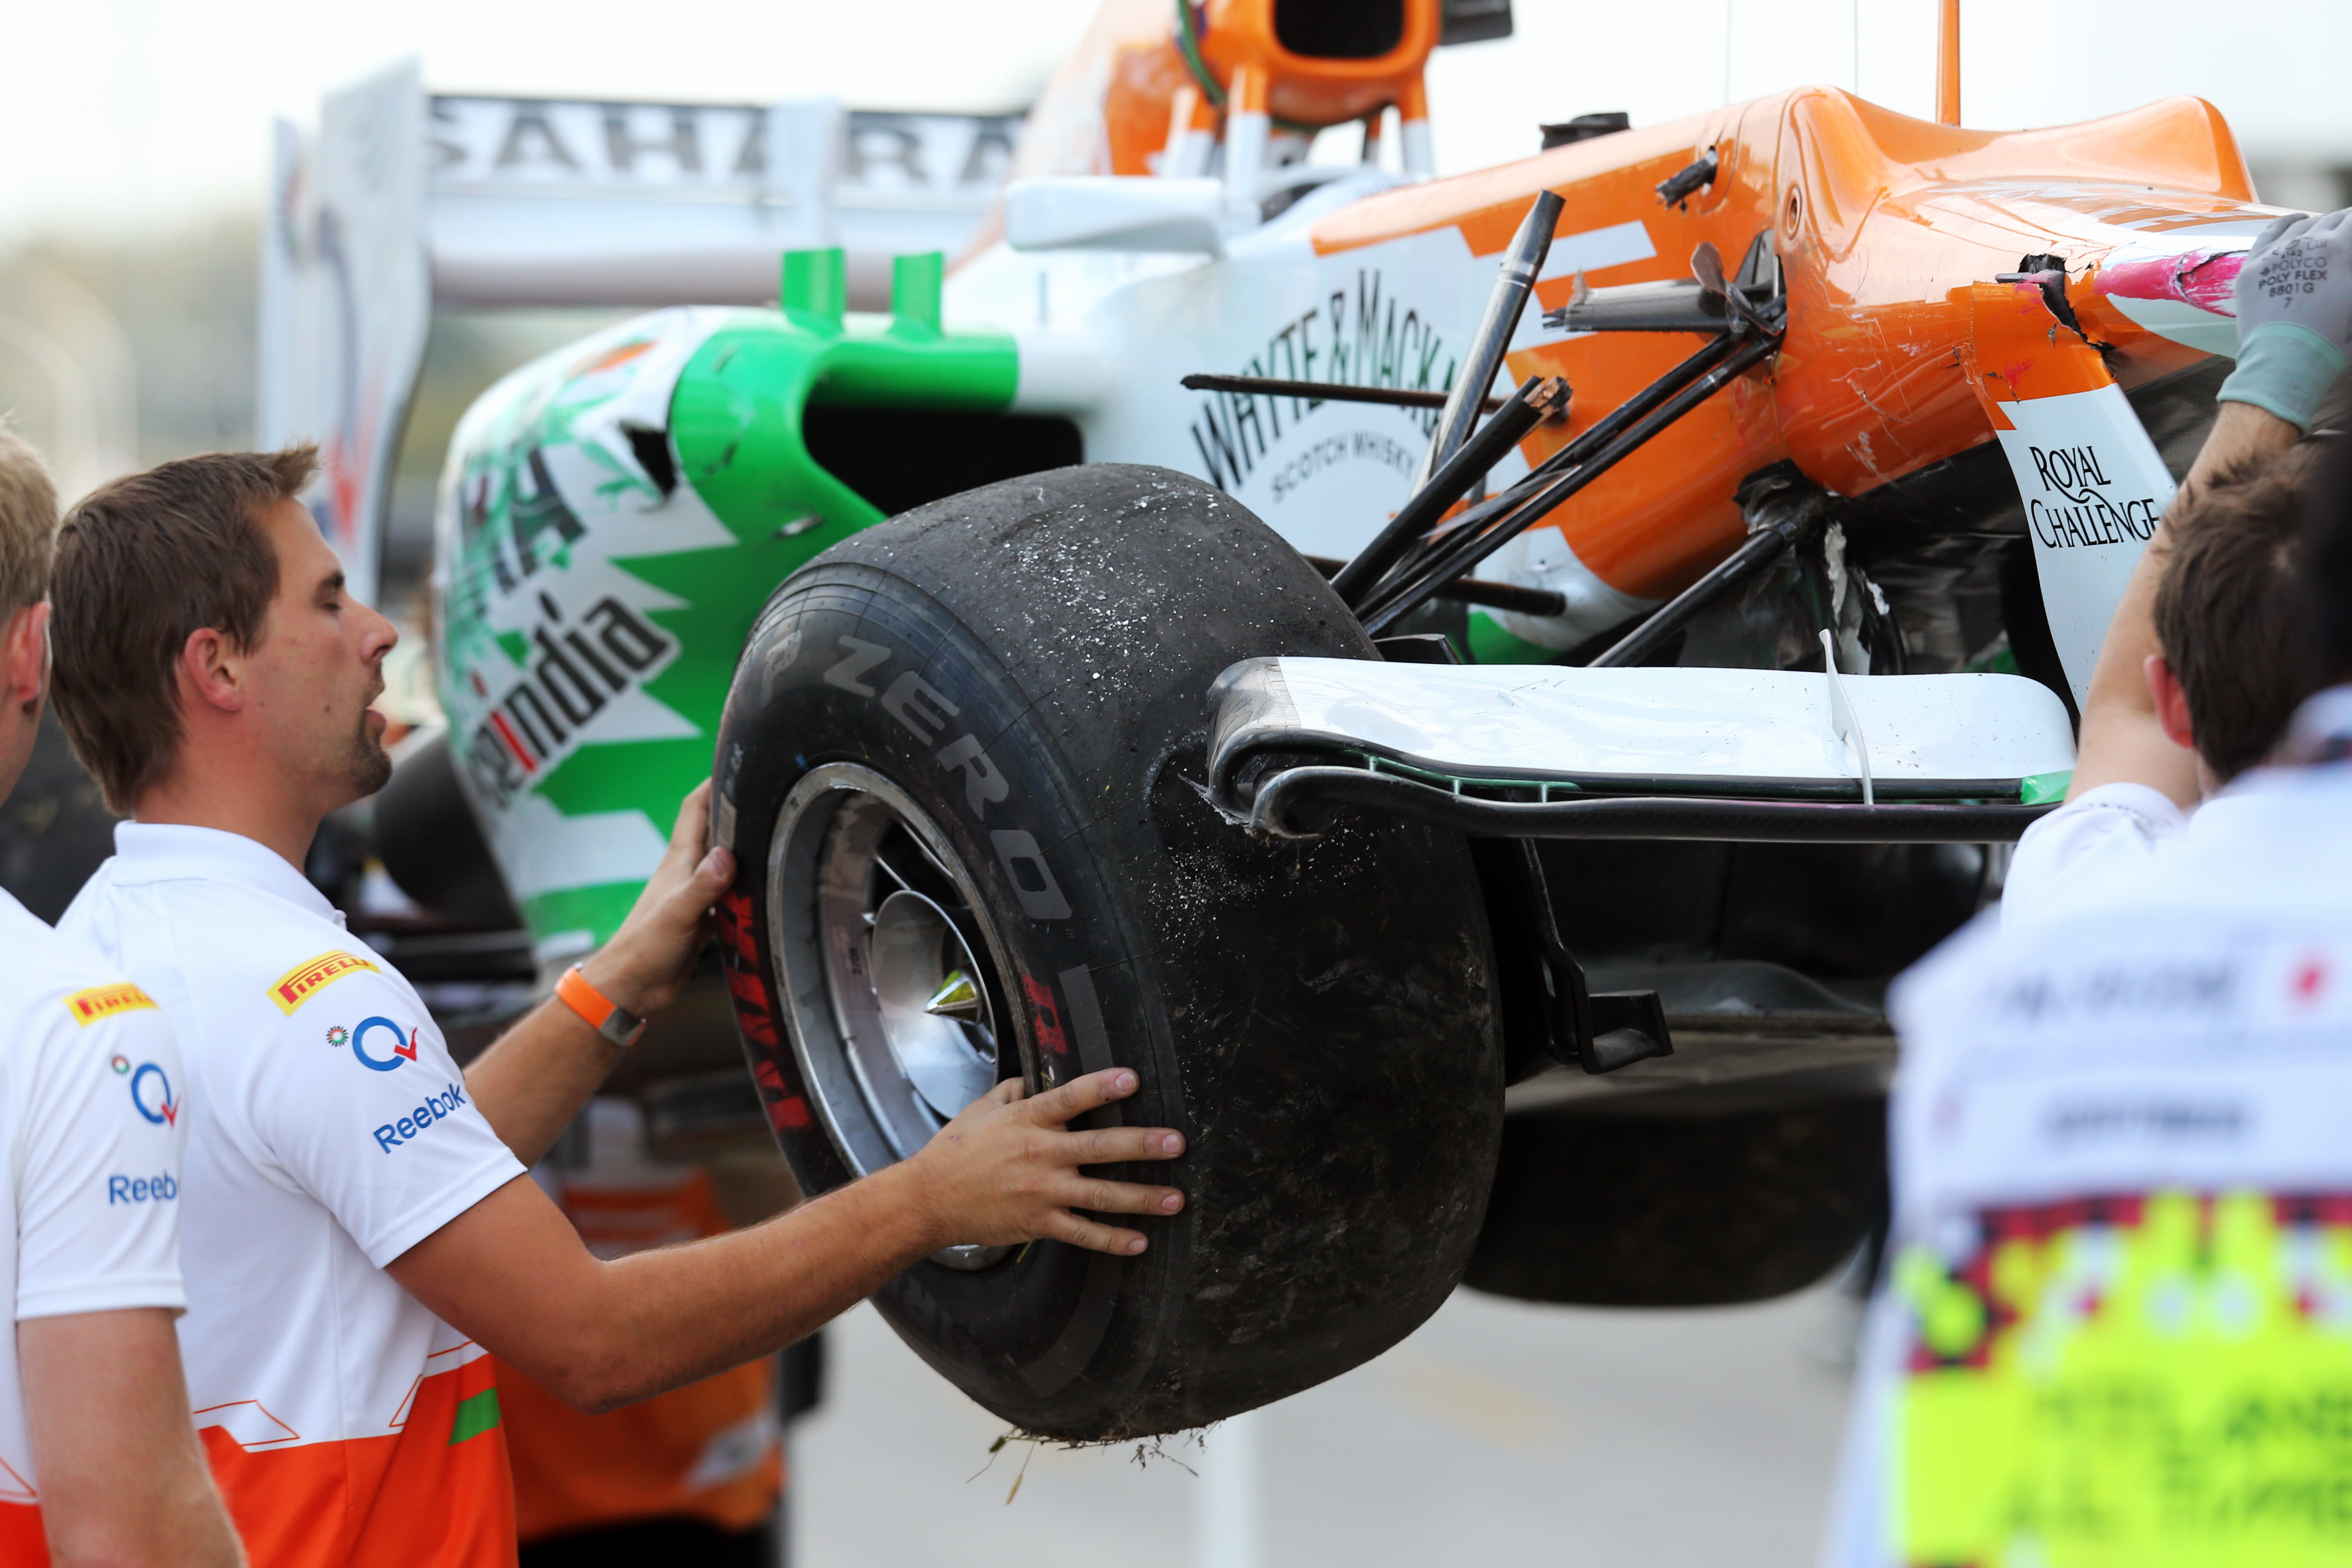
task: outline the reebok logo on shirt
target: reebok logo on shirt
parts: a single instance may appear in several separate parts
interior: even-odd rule
[[[463,1089],[453,1081],[440,1093],[429,1097],[412,1112],[374,1130],[373,1137],[383,1150],[388,1153],[454,1112],[467,1102]]]
[[[109,1206],[119,1204],[137,1205],[151,1202],[169,1202],[177,1198],[179,1184],[171,1173],[163,1173],[150,1177],[131,1177],[120,1174],[110,1175],[107,1179]]]
[[[337,951],[322,953],[288,971],[268,987],[268,994],[282,1014],[291,1016],[312,994],[344,975],[362,971],[382,973],[374,963],[349,952]]]

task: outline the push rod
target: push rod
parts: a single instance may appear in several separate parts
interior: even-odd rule
[[[1729,556],[1642,622],[1635,629],[1591,661],[1589,668],[1616,668],[1638,664],[1721,595],[1755,576],[1789,550],[1817,530],[1826,510],[1826,502],[1817,492],[1803,499],[1782,515],[1760,523]]]
[[[1557,591],[1492,580],[1462,577],[1448,584],[1436,597],[1478,606],[1502,609],[1539,617],[1556,616],[1565,612],[1566,597]],[[1335,575],[1346,563],[1339,559],[1317,555],[1303,557],[1328,578]]]
[[[1532,494],[1546,479],[1574,467],[1613,440],[1633,423],[1646,416],[1671,397],[1729,357],[1740,347],[1741,340],[1734,335],[1713,338],[1698,350],[1596,423],[1578,439],[1538,465],[1511,490],[1496,500],[1505,503],[1512,493]]]
[[[1717,338],[1595,423],[1499,494],[1475,503],[1454,519],[1448,539],[1464,537],[1465,530],[1475,531],[1497,517],[1509,513],[1538,492],[1553,477],[1574,468],[1602,449],[1626,428],[1729,355],[1738,344],[1734,338]]]
[[[1455,452],[1412,494],[1391,520],[1333,579],[1333,588],[1351,607],[1370,592],[1393,563],[1487,471],[1542,420],[1565,411],[1570,395],[1567,383],[1556,377],[1530,376],[1484,426]]]
[[[1561,474],[1526,504],[1476,535],[1440,551],[1432,563],[1375,607],[1359,615],[1369,635],[1380,636],[1444,586],[1526,530],[1707,399],[1729,381],[1771,355],[1779,346],[1778,337],[1747,337],[1719,363],[1683,387],[1612,442],[1591,461]]]
[[[1196,374],[1182,377],[1181,384],[1187,389],[1285,397],[1310,401],[1349,402],[1420,408],[1444,408],[1451,394],[1445,392],[1370,386],[1286,378]],[[1482,411],[1491,413],[1502,406],[1505,400],[1489,396],[1482,404]]]
[[[1493,290],[1439,420],[1423,473],[1432,476],[1469,439],[1478,409],[1500,367],[1549,248],[1565,201],[1556,191],[1539,192],[1504,258]]]

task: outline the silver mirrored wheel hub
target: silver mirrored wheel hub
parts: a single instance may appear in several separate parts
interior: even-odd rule
[[[963,1107],[1022,1068],[1000,977],[1012,972],[977,891],[949,839],[913,800],[882,774],[856,763],[827,763],[809,772],[789,793],[779,813],[769,852],[768,900],[776,974],[795,1060],[820,1122],[854,1173],[863,1175],[912,1154]],[[934,1256],[934,1261],[962,1268],[984,1268],[1009,1254],[1006,1248],[960,1246]]]
[[[947,1119],[989,1090],[996,1080],[997,1047],[976,963],[949,915],[936,901],[903,887],[885,897],[874,913],[870,930],[868,978],[878,1005],[881,1029],[900,1068],[919,1097],[935,1112]]]

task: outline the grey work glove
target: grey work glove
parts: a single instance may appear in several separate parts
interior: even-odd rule
[[[2352,208],[2321,216],[2290,215],[2275,219],[2263,230],[2242,265],[2234,290],[2239,347],[2237,366],[2218,393],[2219,399],[2252,404],[2307,432],[2322,397],[2347,367],[2347,349],[2352,349]]]

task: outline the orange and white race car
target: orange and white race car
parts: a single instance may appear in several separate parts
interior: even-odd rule
[[[377,812],[386,863],[420,888],[474,821],[546,963],[569,963],[618,925],[692,782],[716,775],[716,830],[744,869],[723,911],[726,984],[767,1119],[810,1192],[902,1158],[992,1082],[1130,1064],[1146,1086],[1130,1114],[1188,1131],[1187,1206],[1134,1261],[1059,1248],[950,1248],[884,1289],[882,1311],[942,1374],[1025,1430],[1089,1440],[1195,1426],[1335,1375],[1410,1332],[1459,1280],[1537,1300],[1652,1305],[1750,1300],[1811,1283],[1853,1251],[1882,1210],[1885,981],[1998,895],[2005,844],[2062,793],[2074,759],[2071,719],[2117,593],[2212,414],[2238,260],[2268,220],[2221,113],[2190,99],[2063,129],[1995,133],[1902,117],[1833,89],[1806,88],[1656,127],[1589,115],[1517,163],[1431,179],[1423,64],[1446,30],[1492,29],[1507,9],[1434,0],[1116,0],[1030,116],[998,204],[962,258],[899,257],[887,313],[847,312],[850,267],[823,245],[787,254],[776,308],[678,307],[620,324],[513,374],[475,405],[447,458],[435,567],[445,743],[412,759]],[[1360,120],[1362,163],[1305,163],[1310,132]]]

